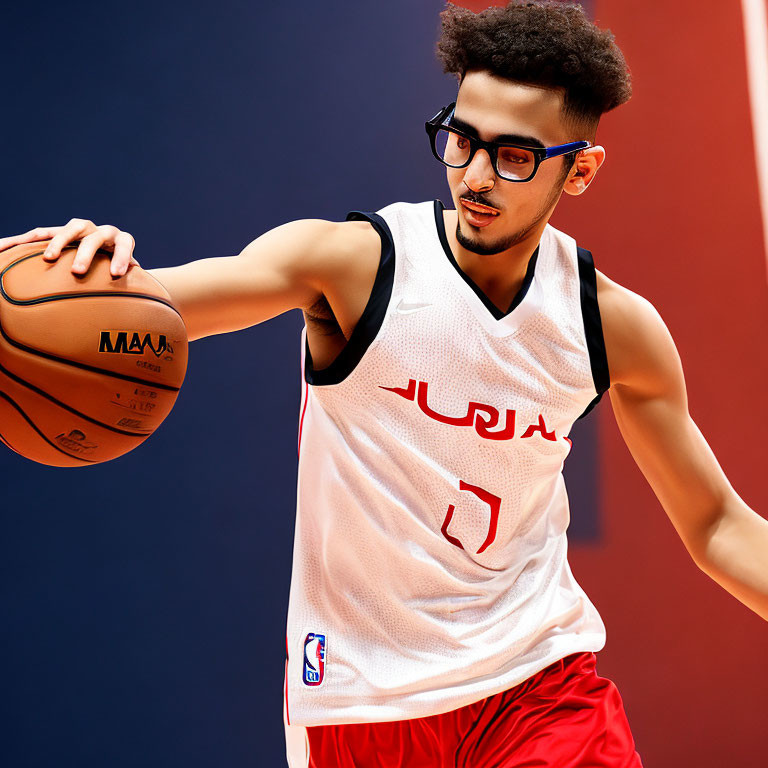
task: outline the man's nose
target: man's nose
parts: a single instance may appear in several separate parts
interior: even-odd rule
[[[465,170],[464,182],[470,190],[477,192],[485,191],[493,187],[496,179],[496,175],[488,152],[484,149],[478,149],[470,163]]]

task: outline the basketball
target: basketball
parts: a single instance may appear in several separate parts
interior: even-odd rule
[[[111,251],[99,250],[85,276],[70,272],[79,241],[66,245],[56,263],[44,262],[42,255],[50,239],[10,247],[0,253],[0,441],[24,457],[48,466],[77,467],[105,462],[125,454],[146,440],[160,425],[172,409],[185,376],[189,344],[184,323],[163,285],[136,265],[118,279],[110,274]]]

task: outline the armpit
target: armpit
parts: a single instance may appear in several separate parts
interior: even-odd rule
[[[311,324],[315,332],[327,336],[340,334],[343,335],[342,329],[337,321],[327,300],[324,296],[321,296],[313,305],[303,312],[307,326]]]

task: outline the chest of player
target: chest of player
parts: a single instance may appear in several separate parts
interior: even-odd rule
[[[392,248],[382,251],[382,261],[371,298],[350,340],[330,370],[313,372],[309,356],[306,377],[312,388],[312,398],[330,418],[328,428],[353,443],[363,434],[387,446],[390,438],[440,462],[462,455],[501,457],[505,452],[517,460],[547,461],[556,469],[571,447],[567,437],[572,425],[596,395],[582,313],[575,243],[569,238],[558,238],[553,229],[546,228],[517,301],[507,313],[492,312],[485,298],[455,264],[426,206],[404,207],[411,215],[372,216]]]
[[[441,296],[423,294],[393,295],[388,312],[378,334],[351,374],[343,381],[332,386],[313,387],[312,395],[341,431],[356,435],[383,432],[430,456],[467,453],[500,455],[526,453],[536,460],[549,456],[557,463],[568,453],[570,428],[594,395],[587,353],[563,331],[563,324],[543,311],[532,313],[515,333],[497,338],[487,333],[470,315],[446,300],[449,290]]]

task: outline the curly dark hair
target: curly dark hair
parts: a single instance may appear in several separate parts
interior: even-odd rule
[[[442,33],[437,45],[437,55],[445,73],[455,75],[460,84],[468,70],[486,70],[495,75],[520,83],[564,90],[563,121],[577,139],[587,138],[593,141],[601,114],[629,101],[632,93],[630,71],[610,29],[601,30],[588,18],[580,4],[550,0],[513,0],[504,7],[491,7],[476,13],[448,2],[446,9],[441,12]]]

